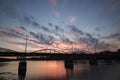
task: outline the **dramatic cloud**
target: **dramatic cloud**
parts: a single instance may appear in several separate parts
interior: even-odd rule
[[[37,37],[41,44],[45,44],[50,45],[53,43],[54,39],[53,37],[49,35],[50,36],[47,36],[43,34],[38,34]]]
[[[98,51],[104,50],[108,50],[109,48],[113,46],[113,45],[110,44],[103,41],[98,40],[100,39],[95,38],[91,35],[87,33],[85,38],[80,37],[79,40],[80,42],[87,45],[87,47],[91,49],[92,51],[93,49],[92,53],[95,49]]]
[[[119,48],[120,40],[120,32],[119,34],[120,28],[119,10],[120,8],[120,0],[102,0],[92,1],[86,0],[88,1],[80,0],[46,0],[38,0],[36,1],[32,0],[28,1],[28,0],[24,2],[23,0],[17,1],[11,0],[13,1],[7,1],[1,0],[0,3],[0,46],[3,47],[11,46],[10,43],[13,44],[17,45],[22,47],[27,37],[28,43],[31,47],[36,47],[36,49],[38,49],[37,47],[52,48],[56,48],[71,49],[73,43],[75,49],[78,50],[79,48],[87,50],[87,49],[92,50],[96,49],[99,50],[104,50],[115,47],[116,45],[118,49]],[[97,17],[99,13],[100,20],[96,20],[96,15]],[[108,36],[103,37],[103,35],[105,35],[108,34]],[[10,26],[12,25],[18,25],[16,26]],[[104,28],[100,26],[104,26],[106,28]]]
[[[64,30],[57,25],[55,25],[55,31],[59,32],[63,32]]]
[[[31,32],[29,33],[34,36],[34,38],[38,40],[40,44],[43,44],[52,45],[53,41],[55,40],[52,36],[39,33],[35,34],[37,33]]]
[[[29,24],[33,26],[38,27],[40,26],[38,22],[37,22],[33,16],[25,16],[27,15],[23,16],[23,18],[21,18],[21,21],[27,24]]]
[[[32,36],[34,35],[29,34],[25,28],[23,27],[19,27],[13,26],[9,28],[0,28],[0,34],[2,38],[2,36],[6,37],[4,36],[8,37],[12,38],[10,37],[15,38],[26,40],[26,34],[28,37],[28,41],[30,41],[38,44],[39,42]]]
[[[61,38],[60,39],[64,42],[68,43],[72,43],[72,41],[69,41],[71,40],[64,35],[63,35],[59,37]]]
[[[69,25],[68,28],[70,29],[70,33],[77,35],[83,35],[84,34],[81,30],[80,31],[78,27],[77,29],[77,27],[73,25]]]
[[[26,33],[22,28],[19,28],[15,26],[8,28],[2,28],[0,29],[0,33],[2,36],[15,37],[20,38],[24,38],[24,37]]]
[[[74,16],[70,18],[69,21],[69,22],[73,23],[77,21],[77,18],[78,17]]]
[[[61,46],[61,48],[64,47],[63,49],[65,48],[69,49],[72,47],[68,47],[73,44],[74,44],[74,48],[76,49],[80,48],[84,48],[82,49],[86,48],[86,46],[91,49],[94,50],[96,48],[98,50],[105,50],[110,48],[111,47],[113,46],[109,44],[104,42],[105,41],[100,42],[102,41],[99,41],[99,39],[92,37],[94,36],[89,33],[86,33],[74,27],[70,27],[70,31],[73,31],[70,33],[73,33],[75,38],[73,39],[77,41],[78,42],[72,42],[70,37],[68,37],[64,35],[59,35],[60,40],[58,40],[51,35],[42,34],[42,33],[27,32],[27,30],[22,26],[20,27],[16,27],[4,28],[0,28],[0,35],[8,36],[11,37],[15,37],[19,39],[19,38],[25,40],[26,36],[25,34],[27,33],[29,35],[28,39],[29,43],[27,44],[31,47],[35,47],[34,48],[37,46],[44,45],[48,46],[46,45],[50,45],[52,47],[56,47],[56,46],[60,48]],[[3,41],[7,41],[5,42],[18,45],[22,45],[20,46],[24,45],[24,42],[15,41],[5,40]],[[56,41],[58,41],[62,44],[57,44]],[[119,35],[120,34],[116,34],[116,37]],[[111,35],[111,37],[114,36],[115,36],[115,35]],[[58,27],[57,29],[59,29]],[[80,36],[81,35],[83,36]]]
[[[95,38],[92,34],[84,32],[80,30],[75,26],[69,26],[71,35],[72,36],[74,37],[74,41],[76,41],[74,43],[82,44],[83,45],[87,45],[86,49],[91,49],[93,53],[94,49],[96,49],[97,51],[102,50],[106,50],[113,46],[113,45],[107,43],[103,41],[101,41],[97,38]],[[67,40],[67,39],[66,38],[66,40]]]
[[[54,34],[55,34],[55,35],[60,37],[62,34],[60,34],[65,32],[65,30],[63,28],[57,25],[54,25],[50,23],[49,25],[53,27],[52,28],[51,33]]]
[[[47,27],[43,26],[39,27],[41,29],[45,32],[47,32],[51,33],[51,32]]]

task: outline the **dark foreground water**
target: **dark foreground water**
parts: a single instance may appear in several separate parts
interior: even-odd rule
[[[111,64],[106,64],[103,62],[99,62],[97,66],[93,65],[89,65],[88,61],[75,61],[71,62],[61,61],[29,61],[22,63],[20,63],[16,61],[14,62],[0,62],[0,80],[120,80],[120,64],[115,62],[114,62]]]

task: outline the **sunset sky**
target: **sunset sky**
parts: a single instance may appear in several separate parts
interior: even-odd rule
[[[110,50],[115,50],[119,48],[120,48],[120,0],[0,0],[0,47],[7,48],[17,51],[24,51],[26,34],[27,35],[28,41],[28,47],[27,51],[33,51],[41,49],[55,49],[67,51],[71,51],[72,47],[74,47],[74,50],[85,50],[93,52],[96,46],[97,51]]]

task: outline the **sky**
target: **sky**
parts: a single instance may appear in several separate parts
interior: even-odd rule
[[[30,52],[43,49],[53,49],[67,51],[72,51],[72,47],[74,51],[81,50],[92,52],[97,51],[112,50],[112,51],[116,50],[120,48],[120,0],[0,0],[0,47],[11,49],[16,51],[20,51],[20,52],[25,50],[25,46],[26,36],[27,38],[27,42],[28,46],[27,51]]]

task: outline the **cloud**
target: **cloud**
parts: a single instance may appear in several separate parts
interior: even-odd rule
[[[103,42],[105,41],[99,41],[96,45],[96,49],[101,50],[106,50],[111,49],[109,48],[114,46],[108,43]]]
[[[23,46],[25,46],[25,42],[21,42],[8,39],[9,40],[2,40],[10,44],[14,44],[18,46],[16,47]],[[28,42],[27,45],[28,45],[28,49],[31,48],[35,48],[36,49],[42,46],[39,45],[41,44],[37,44],[30,42]],[[22,48],[23,48],[24,47],[22,47]]]
[[[40,44],[43,44],[52,45],[52,44],[55,39],[55,38],[50,35],[46,35],[41,33],[37,33],[37,34],[33,32],[30,32],[30,34],[34,36],[34,38],[38,40]]]
[[[100,27],[96,27],[95,30],[96,31],[101,31],[101,28]]]
[[[25,42],[21,42],[9,40],[3,40],[6,42],[12,44],[20,45],[25,46]],[[29,42],[28,44],[30,44]]]
[[[61,35],[60,38],[63,42],[70,43],[72,43],[72,41],[69,41],[71,40],[64,35]]]
[[[7,7],[6,5],[5,7],[1,8],[1,10],[4,15],[14,19],[19,20],[19,21],[28,25],[28,24],[36,27],[40,26],[38,21],[37,21],[35,17],[27,14],[23,14],[22,12],[18,11],[19,10],[14,7],[10,6]]]
[[[50,32],[52,31],[48,30],[50,29],[44,26],[41,26],[35,19],[35,17],[31,16],[24,16],[22,20],[24,22],[31,25],[36,27],[37,28],[46,32],[52,33]],[[52,24],[48,24],[51,25],[52,27]]]
[[[52,33],[51,32],[47,27],[43,26],[40,26],[42,27],[38,27],[41,29],[46,32]]]
[[[73,23],[77,21],[77,18],[78,17],[74,16],[70,18],[69,21],[69,22]]]
[[[103,42],[105,41],[100,41],[99,39],[95,38],[89,33],[88,34],[87,32],[86,37],[82,38],[84,37],[79,37],[79,41],[82,43],[87,45],[86,49],[87,48],[89,48],[94,51],[96,49],[98,51],[108,50],[110,47],[115,46],[110,44],[110,43]]]
[[[79,30],[80,29],[73,25],[68,25],[69,30],[70,28],[70,33],[77,35],[83,35],[85,33],[83,31]]]
[[[106,50],[113,46],[114,45],[112,45],[109,43],[107,43],[103,41],[101,41],[97,38],[95,38],[92,34],[85,32],[82,31],[77,28],[77,27],[73,25],[74,26],[68,26],[70,29],[69,33],[72,34],[70,36],[75,39],[72,39],[75,41],[72,43],[82,44],[83,45],[87,45],[86,49],[88,49],[88,48],[94,51],[95,48],[95,46],[97,50]],[[63,37],[64,37],[64,36],[63,35]],[[66,38],[66,40],[67,40],[67,39]]]
[[[32,24],[33,25],[37,27],[39,26],[39,23],[35,21],[33,21]]]
[[[20,28],[26,31],[28,30],[23,26],[20,26]]]
[[[2,13],[7,16],[11,18],[16,19],[24,23],[29,24],[33,26],[38,27],[39,25],[40,24],[36,21],[34,16],[31,16],[27,14],[28,15],[24,14],[23,14],[16,9],[16,8],[11,6],[9,7],[4,6],[6,7],[2,8]]]
[[[0,29],[0,33],[2,36],[15,37],[20,38],[24,38],[25,35],[23,34],[26,34],[26,30],[25,32],[22,28],[15,27],[17,26],[13,26],[9,28],[2,28]]]
[[[116,39],[120,40],[120,33],[115,33],[108,36],[102,38],[109,39]]]
[[[49,1],[52,6],[56,6],[57,4],[57,0],[49,0]]]
[[[28,41],[30,41],[38,44],[39,42],[32,36],[34,35],[32,35],[28,32],[27,31],[23,26],[19,27],[15,26],[11,26],[10,28],[0,28],[0,33],[1,37],[4,36],[2,37],[14,38],[12,39],[16,38],[26,40],[26,35],[28,35]]]
[[[57,25],[55,25],[55,31],[58,32],[63,32],[64,30]]]
[[[52,33],[56,35],[57,36],[61,36],[61,35],[65,30],[59,26],[58,25],[54,25],[51,23],[48,24],[53,27],[53,30],[49,31]]]
[[[37,22],[33,16],[30,16],[26,15],[28,16],[24,15],[21,19],[21,21],[27,24],[29,24],[33,26],[38,27],[40,26],[38,22]]]
[[[45,44],[50,45],[53,43],[54,39],[53,37],[49,35],[50,36],[47,36],[43,34],[39,34],[38,33],[37,38],[40,42],[41,44]]]
[[[20,27],[14,26],[12,26],[8,28],[0,28],[0,34],[1,36],[11,38],[11,36],[14,40],[14,38],[21,39],[25,40],[26,38],[26,34],[28,37],[27,36],[28,40],[28,41],[33,42],[36,44],[41,44],[52,45],[52,44],[55,39],[53,36],[49,35],[42,33],[44,34],[40,33],[37,33],[37,34],[33,32],[28,32],[28,31],[25,27],[21,26]],[[51,31],[47,28],[43,26],[38,28],[42,29],[45,33],[46,30],[46,32],[50,32]]]
[[[37,34],[33,32],[29,32],[22,26],[20,27],[14,26],[7,28],[0,28],[0,32],[1,38],[4,42],[6,42],[10,44],[14,44],[20,46],[18,45],[24,46],[24,42],[21,42],[14,40],[15,38],[22,41],[22,40],[26,40],[26,33],[28,37],[27,36],[28,44],[31,48],[32,47],[36,48],[34,47],[39,48],[35,46],[46,45],[52,45],[55,40],[55,38],[54,37],[50,35],[46,35],[41,33],[37,33]],[[2,38],[5,37],[7,38]]]
[[[47,23],[51,26],[53,26],[53,24],[51,23]]]
[[[30,32],[26,32],[29,30],[27,30],[22,26],[23,27],[19,27],[13,26],[15,27],[5,28],[0,28],[0,35],[6,36],[12,38],[10,37],[14,37],[12,39],[16,38],[25,40],[25,33],[27,33],[29,35],[28,40],[28,45],[31,47],[37,48],[39,46],[44,45],[48,46],[55,47],[56,41],[60,42],[61,44],[58,45],[59,48],[65,48],[65,47],[70,49],[71,47],[71,43],[73,43],[75,48],[77,49],[78,48],[83,48],[84,46],[84,49],[91,48],[89,49],[94,50],[95,45],[97,45],[96,48],[98,50],[105,50],[113,46],[114,45],[112,45],[108,43],[103,42],[105,41],[100,41],[99,39],[92,37],[94,36],[89,33],[86,33],[82,31],[75,27],[70,27],[71,31],[73,28],[73,31],[71,33],[73,32],[75,37],[74,40],[76,41],[72,42],[74,41],[71,41],[71,37],[66,36],[61,34],[62,35],[59,35],[60,40],[59,40],[55,38],[51,35],[50,34],[48,35],[40,33]],[[21,46],[24,45],[24,42],[15,41],[13,40],[14,41],[4,40],[7,42],[12,44],[21,45]],[[80,35],[75,35],[78,34]],[[111,35],[114,36],[116,35]]]

